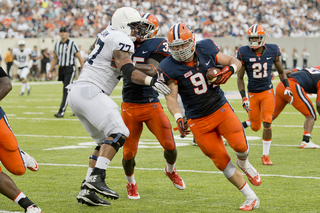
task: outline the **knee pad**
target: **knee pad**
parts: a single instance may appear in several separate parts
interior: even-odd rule
[[[241,153],[239,152],[235,152],[237,156],[242,157],[246,157],[248,155],[249,151],[249,145],[246,151]],[[242,158],[241,157],[241,159],[242,159]]]
[[[228,179],[232,177],[234,175],[236,168],[234,164],[233,164],[231,160],[230,160],[226,167],[223,171],[224,176]]]
[[[104,140],[103,143],[111,145],[116,151],[117,153],[120,147],[122,147],[125,142],[125,138],[124,140],[121,136],[123,135],[120,133],[116,134],[112,134],[109,136],[115,138],[112,140]]]
[[[260,125],[256,125],[251,122],[251,129],[254,131],[259,131],[261,127],[261,123]]]
[[[90,155],[89,159],[92,159],[97,161],[98,157],[99,156],[96,156],[92,154],[93,155]]]

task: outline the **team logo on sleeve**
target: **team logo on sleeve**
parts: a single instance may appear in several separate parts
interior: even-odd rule
[[[250,58],[249,61],[252,62],[256,62],[256,58]]]

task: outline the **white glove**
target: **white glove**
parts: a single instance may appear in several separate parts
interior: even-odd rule
[[[171,92],[171,89],[163,82],[157,79],[153,80],[152,79],[150,86],[159,93],[160,93],[166,96],[167,94],[168,96]]]
[[[18,67],[20,67],[20,62],[16,60],[14,60],[13,63],[15,65]]]
[[[146,85],[150,85],[153,89],[159,93],[163,94],[164,95],[169,95],[171,93],[171,89],[163,82],[159,80],[155,77],[151,78],[153,77],[147,76],[145,79],[145,83]]]
[[[248,112],[249,111],[253,111],[248,107],[250,107],[250,103],[248,99],[246,98],[248,97],[243,97],[242,101],[242,105],[244,109]]]
[[[289,100],[288,103],[291,104],[292,104],[293,100],[293,94],[290,88],[291,87],[286,87],[284,93],[284,95],[288,95],[289,96]]]

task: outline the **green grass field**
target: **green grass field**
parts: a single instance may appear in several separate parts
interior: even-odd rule
[[[192,135],[182,140],[175,131],[178,154],[176,166],[179,174],[184,180],[186,184],[186,189],[182,191],[176,189],[171,182],[163,173],[165,162],[163,155],[163,151],[152,134],[145,127],[136,159],[135,176],[141,198],[140,200],[129,200],[126,195],[126,181],[121,162],[122,158],[122,148],[112,161],[107,171],[106,184],[120,195],[119,200],[110,200],[112,205],[108,207],[91,207],[78,203],[76,199],[82,181],[86,174],[89,157],[95,146],[92,139],[88,135],[76,117],[71,117],[72,112],[69,106],[64,118],[58,119],[53,116],[58,110],[61,101],[62,91],[62,84],[58,82],[31,82],[32,89],[30,96],[19,96],[20,84],[14,84],[13,89],[9,94],[0,104],[7,115],[11,126],[19,142],[21,148],[34,157],[41,166],[38,172],[27,171],[24,176],[15,176],[8,173],[1,164],[3,170],[12,178],[20,189],[46,213],[119,212],[143,212],[147,213],[160,212],[239,212],[238,207],[245,201],[245,197],[236,189],[201,151],[198,147],[192,146]],[[273,166],[262,166],[260,158],[262,154],[262,144],[261,140],[262,130],[255,132],[248,128],[246,130],[250,147],[250,162],[261,173],[262,183],[258,188],[249,184],[261,200],[260,207],[254,212],[320,212],[320,150],[303,150],[299,148],[302,138],[304,117],[289,104],[280,116],[273,123],[273,138],[270,153],[270,157],[274,164]],[[232,77],[223,87],[236,113],[241,121],[247,119],[247,115],[242,108],[237,89],[236,78]],[[0,194],[0,212],[22,212],[22,208]],[[319,123],[316,122],[312,134],[313,140],[316,144],[320,143]],[[121,103],[121,82],[112,94],[113,99],[119,104]],[[167,110],[165,99],[160,99],[174,127],[176,126],[173,118]],[[226,147],[235,164],[236,157],[232,149]],[[316,98],[311,98],[314,103]]]

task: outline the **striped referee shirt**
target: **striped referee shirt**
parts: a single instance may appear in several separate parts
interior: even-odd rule
[[[74,41],[67,39],[68,40],[64,43],[63,43],[60,41],[59,41],[55,44],[54,51],[57,56],[58,60],[58,64],[60,67],[73,66],[75,63],[75,54],[80,51],[80,50],[78,46]]]

